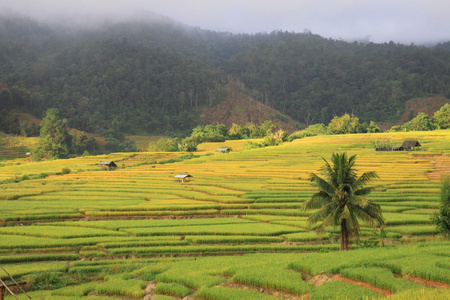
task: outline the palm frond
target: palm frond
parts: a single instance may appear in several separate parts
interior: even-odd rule
[[[369,194],[374,190],[377,188],[373,186],[371,187],[367,187],[359,189],[354,192],[354,194],[360,196],[364,196]]]
[[[331,202],[321,207],[319,211],[316,212],[307,219],[307,222],[309,225],[317,223],[317,222],[325,220],[327,217],[327,216],[331,215],[334,210],[336,209],[336,204],[333,202]]]
[[[326,193],[322,191],[319,192],[314,194],[313,194],[311,198],[303,203],[302,208],[306,210],[307,209],[315,209],[320,208],[326,204],[332,201],[332,199],[329,194]]]
[[[361,189],[371,180],[375,178],[379,178],[379,177],[376,172],[372,171],[371,172],[367,172],[362,174],[353,184],[354,189],[356,190]]]
[[[314,173],[311,173],[309,180],[313,185],[319,188],[319,189],[328,193],[331,194],[333,193],[335,189],[331,183],[320,177]]]

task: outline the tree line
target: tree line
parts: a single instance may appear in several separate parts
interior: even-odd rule
[[[229,34],[179,26],[174,23],[127,22],[86,30],[68,30],[41,24],[29,19],[9,18],[2,16],[0,22],[0,108],[30,113],[42,118],[48,108],[57,108],[70,127],[105,135],[108,130],[124,134],[159,134],[175,136],[188,136],[192,129],[200,125],[201,109],[220,103],[228,97],[226,85],[230,80],[239,80],[245,87],[245,92],[258,101],[271,106],[305,125],[330,122],[334,117],[354,113],[364,122],[394,122],[404,113],[404,102],[410,98],[439,95],[450,98],[450,54],[445,43],[433,48],[413,45],[361,43],[327,39],[309,32],[295,33],[278,31],[270,33],[248,34]]]

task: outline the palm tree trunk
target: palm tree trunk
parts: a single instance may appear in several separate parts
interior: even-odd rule
[[[343,219],[341,222],[341,241],[340,250],[343,251],[347,251],[348,249],[348,231],[346,227],[346,219]]]

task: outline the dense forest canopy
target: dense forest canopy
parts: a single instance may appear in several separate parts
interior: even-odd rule
[[[213,106],[227,99],[227,84],[231,81],[239,81],[247,94],[256,100],[268,105],[304,124],[327,123],[337,115],[353,113],[363,121],[390,122],[398,120],[404,110],[406,99],[439,95],[450,99],[450,53],[447,42],[432,48],[422,46],[387,43],[382,44],[349,42],[324,38],[310,32],[294,33],[280,31],[256,34],[230,34],[187,27],[162,18],[158,21],[134,21],[118,23],[107,23],[88,29],[79,29],[43,24],[21,16],[0,16],[0,108],[26,112],[42,117],[48,108],[57,108],[71,127],[90,132],[102,133],[112,129],[121,133],[186,135],[201,122],[199,116],[202,108]]]

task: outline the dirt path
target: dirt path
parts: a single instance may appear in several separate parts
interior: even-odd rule
[[[301,295],[297,295],[284,292],[277,291],[263,288],[245,285],[240,284],[231,282],[226,282],[221,284],[221,286],[223,286],[231,288],[236,288],[243,289],[252,290],[281,299],[290,300],[305,300],[310,298],[309,294]]]
[[[417,284],[423,285],[427,287],[445,289],[450,289],[450,284],[429,280],[417,277],[415,277],[408,275],[404,275],[403,278],[407,280],[411,281]]]
[[[336,275],[331,278],[334,280],[336,280],[348,282],[352,284],[356,285],[369,289],[378,293],[384,296],[388,296],[394,294],[393,292],[388,290],[382,289],[380,288],[365,282],[355,280],[343,277],[340,276],[340,275]]]

